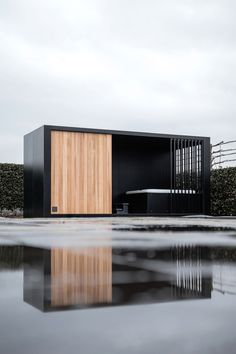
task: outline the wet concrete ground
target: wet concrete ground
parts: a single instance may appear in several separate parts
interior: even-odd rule
[[[80,352],[90,354],[100,353],[119,354],[127,353],[132,354],[197,354],[202,353],[213,354],[234,354],[236,346],[235,332],[236,320],[236,218],[213,218],[193,217],[171,218],[116,217],[112,218],[29,219],[0,219],[0,353],[7,354],[72,354]]]
[[[106,218],[62,218],[14,219],[0,218],[0,244],[20,244],[41,247],[58,247],[82,245],[88,246],[97,244],[102,245],[108,244],[114,246],[121,246],[132,247],[135,241],[136,246],[141,247],[148,245],[158,247],[167,245],[174,241],[178,243],[184,242],[188,242],[190,233],[191,233],[191,242],[201,243],[212,242],[221,244],[222,236],[225,238],[228,234],[228,241],[232,246],[236,245],[236,238],[232,237],[236,232],[236,218],[230,217],[226,218],[196,217],[115,217],[112,218],[108,217]]]

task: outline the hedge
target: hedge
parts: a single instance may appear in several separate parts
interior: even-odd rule
[[[0,211],[5,210],[23,210],[23,165],[17,164],[12,164],[2,163],[0,166]]]
[[[229,167],[227,168],[223,168],[212,170],[211,175],[211,215],[236,215],[236,167]]]
[[[228,168],[223,168],[212,170],[211,175],[211,215],[236,215],[236,167],[230,167]],[[0,164],[0,209],[1,215],[6,215],[3,211],[10,211],[23,210],[23,165],[15,164]]]

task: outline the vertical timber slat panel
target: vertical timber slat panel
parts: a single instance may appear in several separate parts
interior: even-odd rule
[[[51,131],[51,210],[52,214],[112,214],[112,159],[111,155],[112,149],[112,138],[110,134],[101,134],[58,131]],[[57,211],[53,211],[52,207],[57,207]]]

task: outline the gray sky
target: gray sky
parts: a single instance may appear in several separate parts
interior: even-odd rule
[[[121,0],[117,1],[105,0],[43,0],[39,1],[25,0],[1,0],[0,6],[0,162],[23,162],[23,135],[43,124],[48,124],[117,129],[211,136],[213,142],[235,138],[236,122],[236,106],[235,102],[236,84],[236,0],[145,0]]]

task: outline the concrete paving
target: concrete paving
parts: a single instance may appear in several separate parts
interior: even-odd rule
[[[20,244],[46,248],[55,247],[84,247],[110,245],[114,247],[152,247],[165,247],[171,244],[209,244],[213,243],[219,245],[227,243],[230,247],[236,247],[236,218],[232,217],[204,217],[196,216],[194,217],[126,217],[70,218],[52,218],[20,219],[0,218],[0,244]]]

